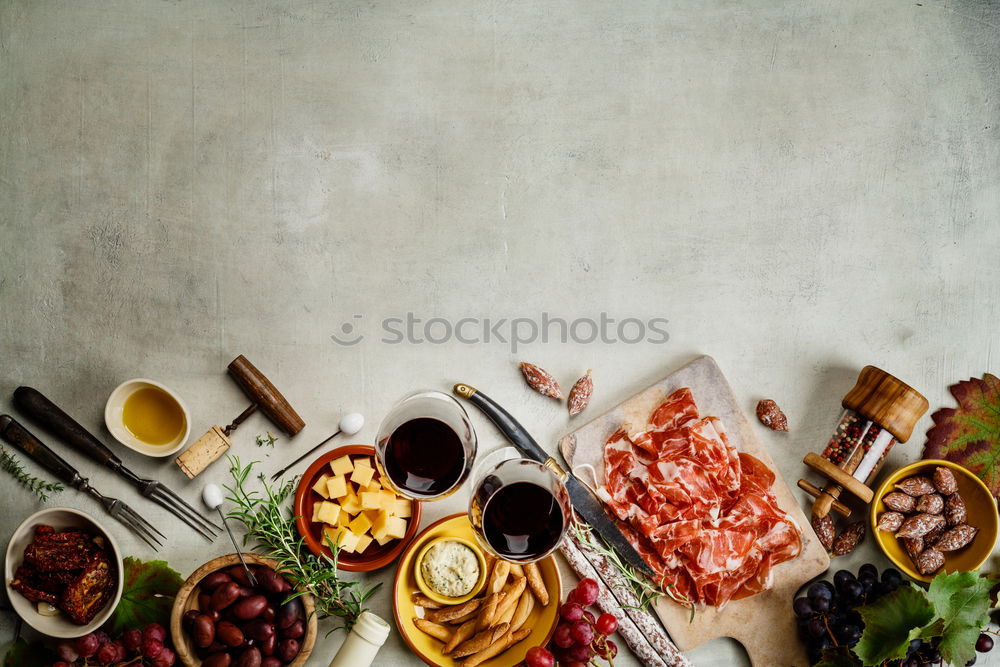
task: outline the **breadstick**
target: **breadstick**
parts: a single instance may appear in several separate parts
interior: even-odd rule
[[[497,623],[501,619],[507,614],[508,610],[512,610],[516,605],[521,594],[525,591],[526,583],[526,577],[521,577],[514,580],[506,586],[503,592],[505,596],[504,600],[499,604],[494,617],[493,623]]]
[[[443,607],[443,605],[429,598],[421,593],[415,592],[412,597],[413,604],[427,609],[439,609]]]
[[[526,638],[530,633],[530,628],[523,628],[515,632],[507,632],[501,639],[485,649],[473,655],[461,663],[463,667],[475,667],[481,663],[501,653],[514,644]]]
[[[476,626],[477,630],[482,630],[491,626],[496,616],[497,607],[505,596],[503,592],[491,593],[480,606]]]
[[[458,658],[465,657],[481,651],[489,647],[500,639],[509,629],[509,625],[501,625],[493,628],[489,628],[478,633],[473,637],[454,648],[452,654],[452,658]]]
[[[535,563],[526,564],[524,569],[528,582],[529,587],[542,606],[546,606],[549,600],[549,596],[537,564]]]
[[[451,637],[442,650],[442,653],[446,655],[453,650],[460,644],[474,635],[476,624],[474,618],[464,623],[458,628],[454,632]]]
[[[511,575],[519,577],[525,576],[524,569],[521,564],[517,563],[510,563],[510,571]]]
[[[451,631],[442,625],[416,617],[413,620],[415,626],[422,631],[430,636],[443,642],[448,642],[452,635]]]
[[[448,621],[448,623],[453,624],[459,625],[463,624],[468,621],[473,620],[477,617],[478,613],[475,609],[459,617]]]
[[[510,570],[510,563],[502,560],[497,560],[491,575],[487,590],[489,593],[496,593],[502,590],[507,580]]]
[[[512,620],[516,607],[516,605],[505,605],[505,610],[498,609],[493,624],[494,627],[504,624],[508,624],[509,625]]]
[[[510,623],[511,630],[516,631],[521,628],[527,620],[534,606],[535,597],[529,592],[525,592],[521,596],[517,605]]]
[[[441,609],[429,612],[426,615],[427,620],[439,623],[447,622],[461,617],[470,612],[473,612],[480,607],[483,599],[475,598],[465,603],[441,608]]]

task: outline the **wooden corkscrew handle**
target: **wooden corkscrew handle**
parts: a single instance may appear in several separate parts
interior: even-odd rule
[[[304,428],[305,424],[303,420],[268,378],[243,356],[241,354],[228,365],[228,372],[251,400],[252,404],[227,430],[227,434],[232,430],[255,409],[259,409],[287,435],[294,436]]]

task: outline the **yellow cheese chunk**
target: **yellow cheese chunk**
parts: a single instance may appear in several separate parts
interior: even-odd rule
[[[349,525],[350,530],[356,534],[363,534],[368,532],[372,525],[372,523],[364,514],[360,514],[355,518],[353,519]]]
[[[409,499],[403,498],[397,498],[393,504],[393,508],[391,512],[392,515],[404,518],[410,518],[412,515],[412,503]]]
[[[317,479],[312,488],[313,490],[324,498],[329,498],[327,487],[327,483],[330,478],[330,476],[324,473]]]
[[[354,464],[355,468],[359,467],[368,468],[373,468],[372,457],[359,457],[354,460]]]
[[[377,540],[379,535],[385,535],[388,527],[388,523],[390,516],[388,512],[384,510],[379,510],[378,515],[372,526],[372,532]]]
[[[377,510],[382,508],[382,501],[380,492],[376,491],[362,491],[360,495],[360,501],[362,509],[367,510]]]
[[[368,484],[361,488],[366,491],[377,491],[381,489],[381,484],[379,480],[373,477],[373,478]]]
[[[366,534],[361,534],[363,535],[358,535],[358,540],[357,544],[355,548],[356,553],[360,554],[364,552],[374,539],[370,535]]]
[[[374,540],[381,546],[382,546],[396,538],[388,536],[384,531],[380,533],[376,532],[372,533]]]
[[[398,517],[390,516],[386,528],[386,535],[390,537],[400,539],[405,535],[407,527],[407,523],[405,519]]]
[[[338,544],[342,552],[353,553],[358,542],[358,536],[354,534],[349,530],[344,528],[327,527],[325,530],[326,535],[336,544]]]
[[[374,474],[374,470],[369,467],[362,467],[358,465],[358,462],[355,462],[355,466],[350,478],[352,483],[356,484],[363,487],[370,483]]]
[[[342,509],[337,519],[337,526],[343,527],[347,527],[351,521],[352,517],[348,511]]]
[[[336,525],[339,516],[341,512],[341,508],[337,503],[328,501],[323,501],[317,513],[317,520],[325,524]]]
[[[393,492],[388,490],[382,490],[378,492],[380,495],[380,507],[391,513],[397,498]]]
[[[355,515],[361,512],[362,508],[360,500],[355,496],[348,496],[341,504],[343,510],[352,515]]]
[[[345,476],[353,471],[354,466],[349,455],[345,455],[330,462],[330,467],[335,476]]]
[[[373,525],[376,520],[380,510],[374,509],[370,510],[363,510],[362,514],[367,517]]]
[[[347,482],[345,476],[336,476],[330,478],[327,483],[328,498],[341,498],[347,495]]]
[[[312,522],[319,522],[320,520],[318,517],[318,512],[324,501],[317,501],[313,503],[313,507]]]

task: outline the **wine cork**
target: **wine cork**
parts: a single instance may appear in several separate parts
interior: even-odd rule
[[[233,445],[220,426],[214,426],[200,438],[174,461],[188,478],[192,479],[203,471],[212,463],[221,457]]]

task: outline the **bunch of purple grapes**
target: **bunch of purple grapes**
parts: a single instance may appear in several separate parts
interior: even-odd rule
[[[176,655],[168,639],[166,629],[160,624],[154,623],[146,626],[141,630],[135,628],[125,629],[120,638],[113,640],[105,631],[96,631],[75,639],[62,641],[55,647],[59,659],[52,667],[116,666],[121,665],[148,667],[172,667],[175,663]]]

